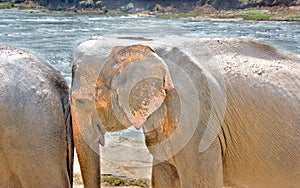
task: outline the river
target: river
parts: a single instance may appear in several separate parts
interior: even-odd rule
[[[0,10],[0,43],[6,44],[30,50],[50,63],[59,70],[69,83],[71,78],[71,62],[72,52],[78,43],[88,38],[95,36],[116,36],[120,35],[144,37],[149,38],[156,38],[168,35],[174,35],[195,36],[203,38],[221,38],[236,37],[253,38],[265,41],[283,50],[293,53],[300,54],[300,22],[215,22],[205,21],[197,22],[188,20],[147,18],[135,17],[113,17],[97,15],[80,15],[68,14],[61,12],[52,12],[48,13],[42,12],[26,12],[6,10]]]

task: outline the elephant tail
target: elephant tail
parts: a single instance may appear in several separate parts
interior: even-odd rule
[[[66,160],[67,166],[68,175],[71,188],[73,185],[73,171],[74,153],[74,141],[73,137],[72,120],[71,111],[70,107],[70,103],[69,98],[65,99],[62,100],[62,103],[64,111],[65,118],[66,132],[67,150],[67,156]]]
[[[73,171],[74,153],[74,145],[73,134],[72,123],[72,119],[70,107],[70,103],[68,108],[67,115],[68,113],[66,121],[67,129],[67,134],[68,152],[67,160],[68,168],[68,173],[69,173],[71,188],[73,184]]]

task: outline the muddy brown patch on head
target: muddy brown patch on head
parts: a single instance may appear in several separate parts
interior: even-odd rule
[[[161,104],[164,100],[166,96],[165,89],[164,91],[163,85],[163,81],[156,78],[149,78],[144,80],[143,80],[138,83],[132,88],[129,100],[130,110],[134,118],[134,124],[138,124],[140,122],[144,122],[148,116],[150,116]]]
[[[149,53],[154,51],[150,48],[150,47],[142,45],[135,45],[131,46],[125,47],[120,46],[114,47],[108,57],[107,61],[100,74],[97,80],[101,79],[101,81],[105,83],[108,86],[110,86],[110,83],[114,75],[123,70],[126,66],[135,61],[141,60],[144,59],[149,56]]]
[[[114,65],[118,64],[119,66],[117,67],[121,68],[135,61],[139,60],[144,59],[149,56],[149,52],[153,52],[153,51],[150,47],[141,45],[132,45],[134,46],[122,47],[117,47],[113,48],[111,55],[112,55],[111,58],[113,65]]]
[[[149,53],[149,52],[153,52],[153,51],[150,47],[141,45],[134,45],[132,46],[125,47],[121,46],[114,47],[108,57],[107,61],[100,74],[96,82],[96,96],[97,98],[97,93],[100,95],[106,92],[100,91],[98,90],[103,87],[104,87],[105,90],[110,89],[111,83],[112,78],[117,74],[123,70],[125,66],[135,61],[144,59],[144,58],[148,57]]]

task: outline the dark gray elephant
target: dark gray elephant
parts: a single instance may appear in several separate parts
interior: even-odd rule
[[[60,74],[51,66],[29,52],[13,48],[6,46],[0,45],[0,132],[0,187],[60,187],[72,187],[73,171],[73,151],[72,128],[70,122],[70,114],[69,93],[67,84]]]
[[[152,173],[152,187],[159,187],[299,187],[300,167],[300,56],[281,52],[265,43],[248,39],[208,39],[170,37],[156,41],[121,38],[103,38],[82,42],[74,52],[72,96],[72,111],[75,128],[75,140],[85,186],[99,187],[99,143],[104,144],[104,131],[119,131],[132,125],[138,128],[143,127],[147,147],[154,157]]]

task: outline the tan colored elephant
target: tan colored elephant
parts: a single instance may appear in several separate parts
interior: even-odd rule
[[[69,93],[67,84],[60,74],[51,66],[29,52],[6,46],[0,45],[0,150],[0,187],[6,188],[33,187],[31,188],[42,187],[56,188],[72,187],[73,171],[73,151],[72,128],[70,124],[70,114]]]
[[[152,175],[152,187],[159,187],[282,187],[300,187],[300,163],[300,56],[281,52],[265,43],[248,39],[208,39],[169,37],[155,41],[125,38],[103,38],[82,42],[74,52],[72,96],[72,108],[76,146],[83,175],[84,185],[88,187],[99,187],[99,143],[104,144],[104,131],[117,131],[133,125],[137,128],[143,127],[147,146],[154,157]]]

